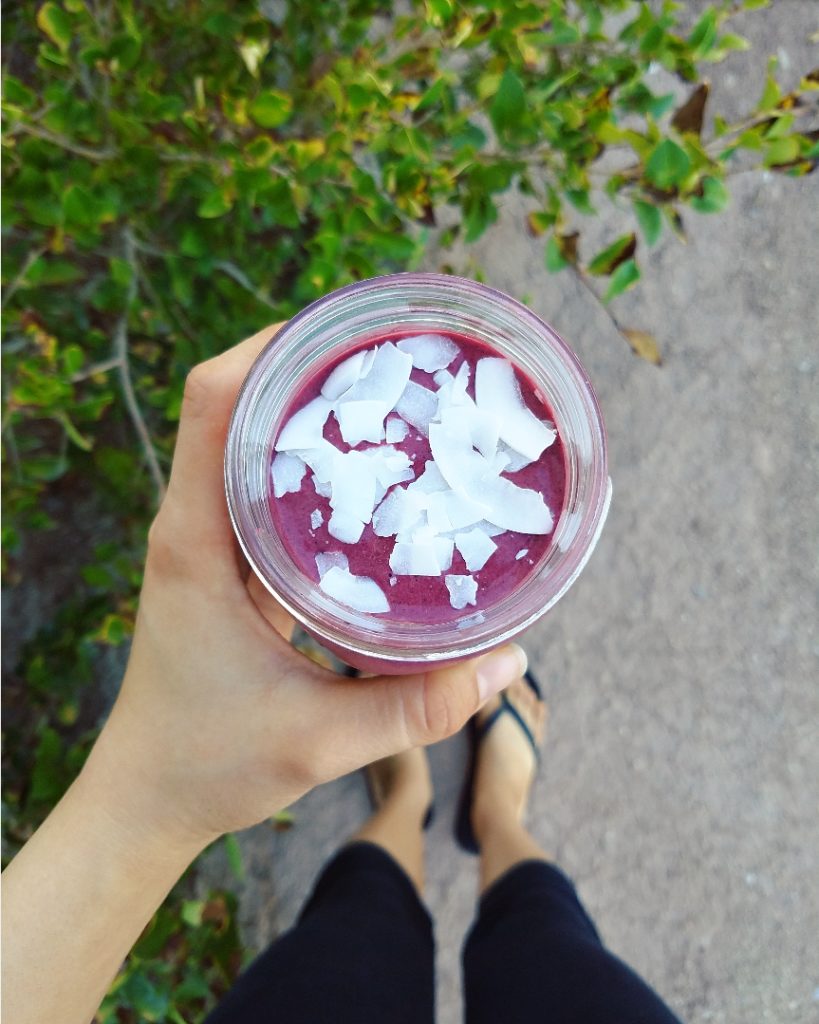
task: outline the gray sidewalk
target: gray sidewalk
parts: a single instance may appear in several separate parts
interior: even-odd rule
[[[575,880],[607,943],[648,979],[690,1024],[807,1024],[819,1020],[819,799],[819,577],[817,567],[819,471],[819,177],[796,181],[778,176],[740,175],[732,180],[733,204],[722,216],[687,215],[689,245],[668,238],[653,252],[638,292],[620,299],[615,312],[625,324],[657,333],[667,361],[659,370],[632,357],[607,320],[567,274],[551,278],[543,269],[541,245],[525,236],[515,203],[473,252],[491,284],[523,297],[576,348],[599,392],[609,431],[614,502],[600,546],[577,586],[526,639],[532,664],[544,682],[553,714],[547,752],[532,806],[531,829]],[[291,922],[320,864],[367,813],[361,780],[349,777],[312,793],[294,808],[297,826],[286,834],[262,826],[240,836],[248,873],[241,899],[246,939],[257,948]],[[438,921],[440,1024],[454,1024],[460,1016],[458,952],[474,906],[476,865],[452,846],[451,823],[465,756],[458,736],[431,751],[439,812],[430,836],[428,901]],[[805,38],[818,27],[812,2],[779,2],[774,10],[745,22],[760,54],[779,51],[794,72],[817,62]],[[713,73],[718,106],[741,110],[759,94],[765,63],[739,56]],[[224,870],[219,853],[211,858],[212,877]]]

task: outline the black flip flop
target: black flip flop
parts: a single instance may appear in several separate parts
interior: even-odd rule
[[[455,825],[455,837],[460,847],[470,853],[476,854],[480,852],[471,821],[474,785],[478,751],[481,742],[503,713],[511,714],[522,730],[532,748],[538,764],[540,760],[540,750],[530,729],[515,706],[509,700],[505,692],[500,695],[501,702],[488,718],[479,725],[474,717],[468,722],[467,733],[469,744],[469,757],[466,777],[461,793]],[[539,700],[543,700],[541,688],[533,674],[528,669],[523,678]]]
[[[367,770],[367,766],[361,769],[365,782],[371,806],[374,811],[378,809],[379,805],[372,787],[372,783],[369,772]],[[435,805],[433,800],[429,805],[426,811],[422,826],[425,831],[431,826],[435,816]]]

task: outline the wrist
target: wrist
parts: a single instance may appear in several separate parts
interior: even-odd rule
[[[140,754],[130,730],[120,728],[116,708],[102,731],[75,784],[84,804],[96,812],[111,843],[126,853],[131,852],[138,861],[166,864],[181,874],[206,846],[217,837],[191,827],[176,806],[166,781],[162,777],[157,760],[147,750]]]

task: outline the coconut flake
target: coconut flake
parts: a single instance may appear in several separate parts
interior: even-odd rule
[[[397,576],[407,575],[414,576],[429,576],[436,577],[440,575],[441,570],[435,545],[431,540],[426,542],[397,542],[394,547],[389,560],[390,569]]]
[[[478,360],[476,371],[476,402],[479,408],[497,415],[500,420],[500,438],[514,450],[532,460],[539,458],[543,451],[553,443],[556,437],[556,431],[538,419],[526,405],[512,364],[506,359],[489,357]]]
[[[314,474],[312,477],[312,481],[317,495],[329,499],[332,493],[332,488],[329,481],[320,481]]]
[[[273,460],[271,470],[275,497],[279,498],[288,493],[294,493],[300,490],[302,480],[306,472],[307,468],[304,462],[296,456],[286,452],[279,452]]]
[[[451,568],[454,551],[454,542],[452,538],[440,537],[435,537],[432,542],[435,549],[440,571],[445,572]]]
[[[491,523],[503,529],[522,533],[542,535],[550,533],[554,524],[552,514],[538,491],[519,487],[503,477],[485,479],[482,484],[481,499],[486,506],[485,518]]]
[[[528,548],[523,548],[517,552],[515,556],[515,560],[520,560],[525,557],[528,553]]]
[[[409,380],[403,392],[395,405],[395,411],[408,423],[425,436],[428,435],[430,422],[436,416],[438,409],[438,400],[434,392]]]
[[[365,372],[363,369],[365,358],[370,352],[363,350],[354,354],[336,366],[328,376],[321,389],[321,394],[330,401],[335,401],[351,389]],[[372,353],[374,358],[374,349]]]
[[[334,510],[328,523],[328,531],[331,536],[344,543],[354,544],[360,540],[365,524],[353,516],[338,510]]]
[[[386,427],[386,440],[388,444],[394,444],[399,443],[405,439],[409,431],[408,423],[396,416],[392,416],[387,420]]]
[[[476,572],[481,570],[491,556],[497,549],[497,545],[482,531],[478,528],[474,528],[468,531],[455,534],[454,542],[462,556],[469,572]]]
[[[514,473],[532,464],[534,460],[522,455],[501,441],[498,448],[496,460],[505,459],[505,464],[502,472]]]
[[[369,577],[353,575],[346,569],[334,564],[322,577],[319,584],[322,590],[338,602],[356,611],[372,613],[389,612],[389,604],[385,595],[378,585]]]
[[[349,570],[349,562],[346,554],[339,551],[321,552],[315,555],[315,560],[320,579],[335,565],[344,570]]]
[[[423,493],[428,494],[436,492],[449,490],[449,487],[438,467],[433,460],[425,461],[425,467],[423,473],[415,479],[413,483],[407,488],[408,492],[415,493]]]
[[[281,431],[275,446],[276,451],[284,451],[319,447],[323,439],[323,429],[332,407],[330,402],[322,396],[318,396],[291,416]]]
[[[312,448],[294,450],[293,453],[303,460],[313,471],[316,478],[322,482],[327,482],[331,479],[333,463],[339,452],[334,445],[322,438],[320,444]]]
[[[343,440],[349,445],[353,447],[364,441],[378,443],[384,438],[384,418],[388,410],[384,402],[378,400],[345,401],[336,408],[335,413]]]
[[[424,334],[403,339],[399,341],[397,347],[402,351],[411,355],[415,367],[426,372],[431,373],[446,368],[460,352],[458,346],[445,336],[433,334]]]
[[[454,380],[454,376],[447,370],[438,370],[433,376],[434,382],[438,385],[439,389],[447,384],[451,385]]]
[[[469,575],[450,574],[445,576],[445,584],[449,592],[451,606],[459,611],[468,605],[476,605],[477,584],[473,577]]]
[[[375,503],[376,477],[372,461],[362,453],[353,451],[346,453],[339,453],[334,461],[331,481],[332,491],[330,503],[335,512],[358,519],[364,524],[370,521]]]
[[[322,511],[317,508],[312,512],[310,517],[311,527],[314,531],[322,525],[324,518]]]
[[[370,369],[354,386],[339,399],[339,405],[354,401],[368,401],[375,400],[385,403],[387,413],[395,406],[405,389],[412,369],[412,360],[409,354],[399,351],[394,344],[388,342],[377,347]]]
[[[380,505],[376,508],[372,518],[373,529],[376,535],[381,537],[392,536],[412,530],[418,525],[422,512],[420,505],[414,495],[410,494],[407,488],[397,487],[391,491]]]

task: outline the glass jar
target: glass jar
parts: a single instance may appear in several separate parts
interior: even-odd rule
[[[236,535],[253,571],[276,599],[311,634],[350,665],[365,671],[400,673],[443,665],[484,652],[513,638],[551,609],[578,577],[595,546],[607,514],[611,494],[604,427],[595,394],[576,356],[555,331],[526,307],[502,292],[469,280],[436,274],[410,273],[376,278],[347,286],[311,304],[284,326],[256,359],[238,395],[227,437],[225,464],[227,502]],[[438,624],[405,622],[354,611],[333,600],[293,562],[276,530],[271,510],[271,462],[283,415],[302,387],[346,353],[407,326],[421,333],[457,333],[477,339],[506,357],[530,378],[552,411],[564,452],[566,477],[564,499],[547,552],[517,589],[477,614],[467,608],[456,618]]]

